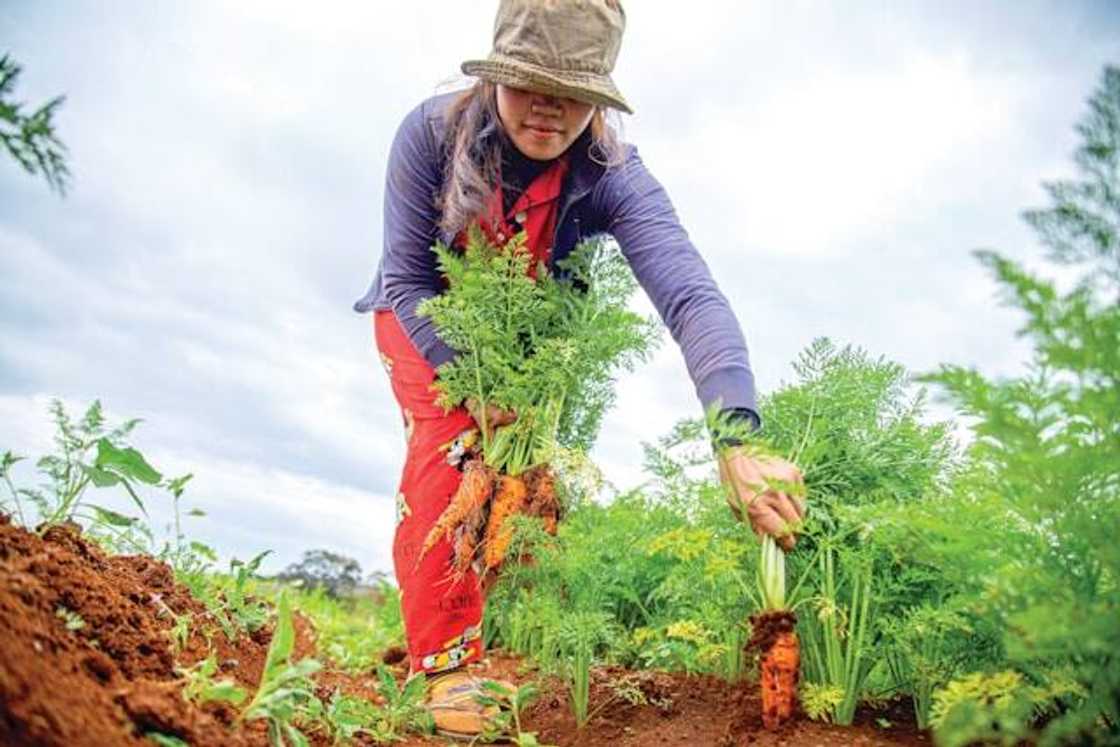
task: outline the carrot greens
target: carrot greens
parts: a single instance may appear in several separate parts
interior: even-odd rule
[[[432,319],[442,339],[459,353],[455,359],[439,367],[437,383],[440,404],[450,409],[473,397],[478,403],[515,411],[518,421],[495,431],[481,422],[482,453],[488,466],[514,476],[546,462],[557,446],[585,450],[591,446],[603,414],[613,399],[613,377],[617,372],[631,368],[651,352],[657,340],[657,325],[626,308],[636,284],[620,252],[603,240],[590,240],[576,247],[568,258],[559,261],[557,273],[538,266],[535,279],[529,275],[531,257],[521,233],[502,246],[492,245],[478,226],[471,226],[464,252],[439,244],[433,248],[449,287],[445,293],[422,302],[417,313]]]

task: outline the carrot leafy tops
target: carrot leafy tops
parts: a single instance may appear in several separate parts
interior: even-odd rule
[[[514,476],[547,461],[552,446],[587,450],[592,445],[603,413],[613,400],[613,376],[648,356],[658,341],[658,324],[627,309],[636,284],[626,262],[613,244],[595,238],[578,245],[554,274],[542,265],[536,269],[536,280],[528,274],[531,258],[521,233],[502,246],[493,245],[477,226],[470,227],[464,252],[438,244],[433,248],[449,288],[442,295],[423,301],[417,312],[432,319],[441,338],[460,355],[440,367],[436,384],[442,404],[449,409],[473,397],[484,409],[487,404],[517,412],[517,422],[493,432],[482,423],[482,451],[487,465]]]

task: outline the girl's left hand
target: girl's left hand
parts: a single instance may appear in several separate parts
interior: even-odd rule
[[[795,534],[805,517],[805,485],[801,471],[796,465],[781,458],[751,455],[740,449],[733,447],[724,451],[719,458],[720,475],[726,489],[729,506],[737,518],[742,521],[744,506],[747,520],[758,536],[771,535],[785,551],[792,550],[796,542]]]
[[[516,422],[517,417],[516,411],[504,410],[493,405],[487,405],[485,409],[485,419],[483,415],[483,409],[475,398],[470,398],[463,404],[481,430],[484,421],[488,429],[487,438],[492,437],[496,428]]]

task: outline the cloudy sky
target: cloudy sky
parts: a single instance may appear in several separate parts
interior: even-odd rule
[[[331,547],[358,559],[367,570],[390,568],[393,501],[404,448],[399,416],[373,346],[370,318],[350,311],[372,276],[379,255],[385,155],[400,117],[424,97],[462,84],[457,65],[489,51],[494,2],[125,1],[112,3],[13,0],[0,18],[0,45],[25,67],[16,94],[30,106],[66,93],[58,121],[75,179],[65,200],[0,158],[0,448],[37,456],[50,447],[49,399],[59,396],[76,412],[98,397],[114,418],[143,417],[133,442],[166,474],[195,473],[185,501],[209,512],[187,529],[229,558],[273,548],[272,571],[311,548]],[[1018,212],[1045,203],[1039,181],[1069,174],[1077,122],[1106,62],[1119,62],[1120,2],[774,2],[632,0],[616,80],[638,113],[624,120],[624,132],[663,183],[743,324],[761,392],[779,387],[797,353],[817,335],[854,343],[922,372],[943,361],[974,365],[994,375],[1018,371],[1025,349],[1012,335],[1019,318],[998,304],[994,286],[968,253],[987,246],[1033,263],[1041,252]],[[620,488],[640,482],[640,444],[700,411],[677,348],[669,340],[653,363],[622,385],[619,406],[608,418],[595,456]],[[165,521],[168,501],[153,493],[152,514]]]

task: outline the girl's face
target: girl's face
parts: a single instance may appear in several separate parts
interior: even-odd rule
[[[588,125],[596,108],[591,104],[572,99],[528,91],[499,84],[497,88],[497,105],[499,117],[507,135],[523,155],[534,160],[551,160],[563,154]]]

